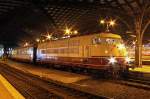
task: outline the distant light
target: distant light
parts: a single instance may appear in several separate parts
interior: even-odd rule
[[[62,38],[66,38],[64,35]]]
[[[103,24],[106,22],[104,20],[100,20],[100,23]]]
[[[30,45],[29,44],[27,41],[24,45],[25,47]]]
[[[136,44],[134,40],[132,43],[134,46]]]
[[[61,37],[64,38],[66,38],[66,36]]]
[[[70,36],[67,36],[67,38],[70,38]]]
[[[49,40],[53,37],[51,36],[53,35],[47,34],[46,38]]]
[[[112,56],[109,60],[108,58],[109,62],[109,63],[113,64],[117,62],[117,60],[113,57]]]
[[[42,40],[42,42],[45,42],[45,40]]]
[[[135,35],[130,35],[130,36],[135,38],[137,36]]]
[[[74,32],[75,35],[79,33],[78,32],[76,29]]]
[[[38,42],[40,42],[40,39],[38,38],[35,40]]]

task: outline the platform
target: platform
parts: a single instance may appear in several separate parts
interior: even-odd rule
[[[50,79],[54,81],[56,81],[64,83],[71,83],[76,82],[82,80],[88,79],[91,77],[87,76],[78,74],[70,73],[63,71],[61,71],[53,69],[48,69],[40,67],[36,66],[38,67],[32,66],[29,64],[28,65],[24,63],[20,63],[22,64],[12,61],[8,60],[10,61],[5,62],[7,61],[2,61],[0,62],[6,63],[10,66],[12,66],[12,67],[17,69],[22,70],[25,72],[28,72],[32,74],[37,75],[41,77],[44,77]]]
[[[33,66],[28,64],[13,62],[15,61],[4,61],[6,62],[1,62],[8,65],[12,67],[23,71],[27,73],[31,73],[40,77],[43,79],[47,78],[47,80],[52,81],[56,81],[63,85],[64,86],[72,88],[79,90],[96,95],[100,96],[104,96],[108,98],[115,99],[147,99],[149,96],[150,98],[150,92],[149,90],[145,90],[141,88],[141,89],[138,88],[120,84],[109,81],[102,80],[100,79],[96,80],[88,76],[81,75],[73,73],[71,73],[63,71],[55,70],[39,67]]]
[[[135,72],[141,72],[146,73],[150,73],[150,65],[142,65],[144,66],[132,69],[130,67],[130,71]]]
[[[0,74],[0,99],[25,99],[12,85]]]
[[[134,68],[135,69],[130,68],[129,71],[130,71],[129,74],[131,78],[135,78],[143,80],[150,81],[150,65],[143,65],[142,67]]]

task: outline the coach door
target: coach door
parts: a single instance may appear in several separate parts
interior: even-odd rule
[[[90,57],[90,46],[86,45],[88,46],[85,46],[85,57]]]

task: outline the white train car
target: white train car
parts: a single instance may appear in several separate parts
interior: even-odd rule
[[[77,37],[68,38],[54,41],[51,41],[39,44],[37,48],[37,62],[44,63],[59,64],[69,66],[76,66],[85,68],[100,69],[107,69],[117,64],[119,66],[125,66],[121,68],[126,68],[125,65],[128,61],[127,57],[126,59],[127,53],[127,52],[122,39],[120,35],[109,33],[99,33],[101,34],[96,34],[83,36]]]
[[[17,60],[25,62],[32,62],[33,60],[33,47],[24,47],[22,48],[16,48],[12,50],[11,59]]]

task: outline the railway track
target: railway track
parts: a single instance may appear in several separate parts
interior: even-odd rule
[[[126,81],[133,82],[146,85],[149,86],[150,86],[150,74],[146,73],[136,72],[131,72],[127,73],[128,75],[125,79]]]
[[[150,81],[146,80],[136,79],[127,79],[127,81],[135,82],[138,83],[148,85],[150,86]]]
[[[115,83],[124,85],[134,87],[141,89],[148,90],[150,90],[150,82],[148,81],[141,80],[133,79],[127,78],[129,79],[124,79],[120,80],[122,79],[118,80],[120,79],[116,80],[110,80],[110,82],[114,82]]]
[[[106,99],[109,97],[101,96],[96,96],[88,93],[82,92],[81,91],[70,88],[65,87],[61,85],[55,84],[57,83],[53,83],[46,81],[45,81],[36,77],[34,77],[31,75],[20,71],[6,65],[1,65],[0,68],[0,72],[15,88],[27,99]]]

